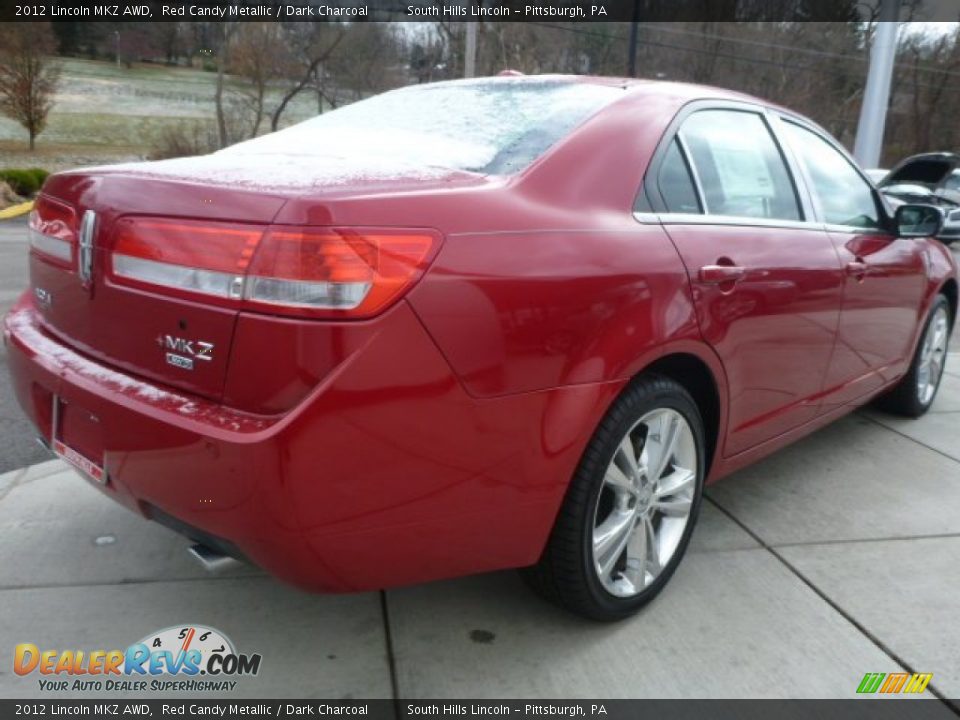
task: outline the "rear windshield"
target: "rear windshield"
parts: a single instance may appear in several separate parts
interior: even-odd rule
[[[392,91],[330,111],[284,130],[237,145],[225,152],[249,154],[272,153],[351,158],[376,156],[387,163],[442,167],[491,174],[508,174],[522,170],[601,107],[623,96],[623,87],[556,80],[502,80],[460,81],[410,87]]]

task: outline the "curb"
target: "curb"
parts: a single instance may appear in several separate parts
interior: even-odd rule
[[[33,201],[28,201],[0,210],[0,220],[14,218],[25,214],[29,212],[33,209],[34,203]]]

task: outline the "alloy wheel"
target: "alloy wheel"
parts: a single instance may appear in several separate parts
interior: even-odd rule
[[[693,431],[684,416],[672,408],[658,408],[644,415],[623,437],[607,467],[594,512],[592,540],[592,557],[595,572],[605,590],[614,596],[629,597],[637,595],[654,582],[677,552],[692,510],[697,489],[698,455]]]
[[[944,366],[949,332],[949,326],[946,308],[941,305],[935,312],[928,325],[922,342],[920,357],[917,373],[917,394],[919,402],[923,405],[928,405],[932,400],[937,389]]]

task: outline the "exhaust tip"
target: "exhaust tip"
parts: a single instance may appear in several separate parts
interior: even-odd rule
[[[187,549],[188,554],[192,557],[208,572],[214,574],[222,572],[240,564],[238,560],[230,556],[224,554],[203,544],[194,544]]]

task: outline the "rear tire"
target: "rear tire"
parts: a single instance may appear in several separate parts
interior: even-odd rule
[[[908,371],[896,386],[878,400],[878,406],[889,412],[913,418],[920,417],[928,411],[934,401],[942,376],[947,355],[947,347],[951,326],[949,303],[942,293],[934,301],[928,314],[924,329]]]
[[[522,571],[528,582],[545,598],[571,611],[595,620],[610,621],[629,617],[653,599],[665,586],[685,553],[699,512],[705,464],[703,423],[697,405],[683,386],[668,377],[652,375],[639,378],[617,399],[597,428],[575,473],[540,563]]]

